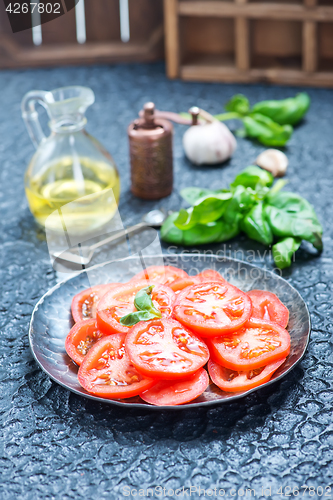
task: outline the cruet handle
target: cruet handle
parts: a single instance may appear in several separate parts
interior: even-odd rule
[[[45,140],[45,135],[41,127],[38,116],[38,113],[35,108],[35,103],[37,102],[47,109],[49,103],[54,102],[53,96],[51,92],[41,91],[30,91],[23,97],[21,105],[22,114],[23,120],[24,120],[30,137],[36,149],[37,149],[41,142]]]

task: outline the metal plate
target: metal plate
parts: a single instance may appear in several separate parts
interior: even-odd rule
[[[288,329],[291,339],[291,350],[286,362],[276,371],[270,381],[251,390],[237,393],[225,393],[212,383],[201,396],[190,403],[179,406],[153,406],[143,402],[139,396],[126,399],[109,400],[94,396],[86,392],[79,384],[77,378],[77,367],[68,356],[64,348],[65,339],[73,323],[70,310],[71,301],[74,295],[86,288],[97,283],[126,282],[142,269],[142,258],[132,257],[119,261],[106,263],[82,272],[72,278],[57,285],[44,295],[37,304],[33,312],[29,332],[30,345],[35,358],[43,370],[55,381],[72,392],[97,401],[120,406],[142,408],[151,410],[191,408],[205,406],[211,406],[241,398],[254,391],[271,384],[285,376],[303,357],[308,343],[311,325],[308,309],[300,294],[285,280],[272,272],[259,268],[248,263],[215,255],[189,254],[185,255],[164,255],[145,257],[145,266],[160,264],[163,257],[165,265],[172,265],[183,269],[191,275],[193,275],[206,269],[214,269],[222,274],[227,280],[244,291],[255,289],[267,290],[275,293],[290,311]]]

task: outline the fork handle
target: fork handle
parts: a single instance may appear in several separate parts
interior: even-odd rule
[[[148,227],[146,223],[142,222],[139,223],[126,229],[124,229],[113,235],[92,245],[89,247],[92,251],[108,243],[115,241],[123,236],[125,236],[131,234],[144,227]]]

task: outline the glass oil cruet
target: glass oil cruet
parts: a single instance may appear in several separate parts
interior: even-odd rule
[[[66,211],[66,227],[73,233],[86,233],[104,225],[112,218],[117,208],[120,191],[120,182],[118,172],[113,159],[100,143],[85,131],[86,120],[84,111],[95,102],[95,95],[89,87],[71,86],[48,91],[32,91],[26,94],[22,101],[22,115],[33,143],[37,150],[32,158],[25,175],[25,188],[30,210],[39,224],[44,226],[48,216],[65,205],[71,209]],[[46,109],[50,120],[49,124],[52,133],[47,138],[43,133],[35,106],[37,102]],[[62,231],[62,227],[52,227],[54,231]],[[59,221],[58,217],[50,220]]]

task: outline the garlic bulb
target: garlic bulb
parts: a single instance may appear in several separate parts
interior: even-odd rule
[[[208,114],[212,119],[211,123],[200,124],[191,126],[185,133],[183,139],[183,144],[186,156],[190,161],[196,165],[209,164],[217,164],[225,161],[232,156],[237,146],[236,139],[225,124],[218,121],[212,117],[207,113],[203,113],[201,109],[199,114],[205,118]]]
[[[260,167],[272,173],[273,177],[281,177],[285,175],[287,169],[288,163],[288,158],[284,153],[279,150],[273,149],[267,149],[258,156],[256,160],[256,164]]]

